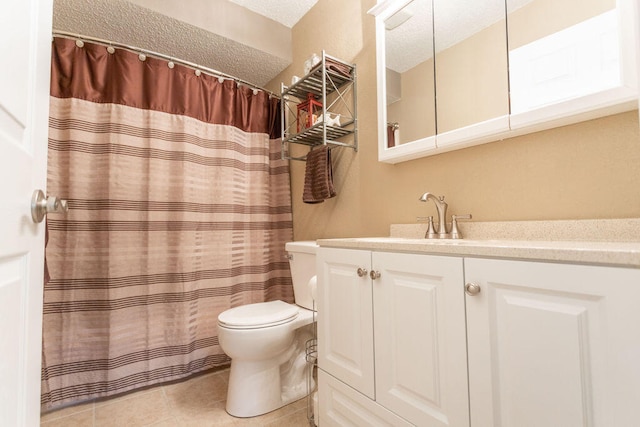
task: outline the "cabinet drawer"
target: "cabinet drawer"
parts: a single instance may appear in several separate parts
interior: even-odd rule
[[[319,426],[324,427],[336,426],[343,427],[349,426],[368,427],[386,426],[403,427],[411,427],[410,423],[391,412],[320,369],[318,373],[319,389]]]

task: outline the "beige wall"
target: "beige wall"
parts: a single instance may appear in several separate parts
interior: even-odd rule
[[[426,190],[446,197],[452,214],[472,213],[477,221],[640,217],[640,134],[637,111],[393,165],[377,162],[377,123],[374,19],[366,13],[376,0],[347,1],[339,0],[320,0],[293,30],[294,64],[270,83],[271,90],[279,90],[280,81],[289,82],[292,74],[301,75],[304,61],[313,53],[325,49],[328,53],[357,64],[358,76],[359,150],[333,149],[334,177],[338,196],[318,205],[306,205],[301,201],[304,178],[304,162],[292,162],[292,185],[295,240],[331,237],[388,236],[390,223],[414,223],[417,216],[436,215],[433,206],[418,202],[418,197]]]

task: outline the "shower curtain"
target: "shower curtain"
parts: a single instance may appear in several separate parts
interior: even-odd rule
[[[80,48],[74,40],[56,37],[53,41],[48,172],[48,192],[68,200],[68,214],[48,214],[46,260],[48,279],[44,292],[42,406],[47,409],[176,379],[231,362],[218,346],[217,317],[220,312],[237,305],[278,299],[293,302],[293,291],[283,244],[293,238],[288,163],[280,159],[278,101],[266,94],[162,60],[140,57],[135,53],[86,42]]]

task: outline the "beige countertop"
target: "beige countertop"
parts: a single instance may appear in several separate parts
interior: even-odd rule
[[[542,221],[493,223],[464,223],[460,228],[466,238],[457,240],[445,239],[426,239],[422,237],[427,226],[423,224],[392,224],[390,237],[375,237],[332,239],[319,239],[318,244],[323,247],[362,249],[378,251],[406,252],[457,256],[502,258],[619,266],[640,268],[640,219],[608,220]]]
[[[362,249],[382,251],[404,252],[475,257],[487,257],[564,262],[587,264],[610,265],[640,268],[640,243],[619,242],[541,241],[507,240],[434,240],[388,237],[371,238],[325,239],[318,240],[319,245],[323,247]]]

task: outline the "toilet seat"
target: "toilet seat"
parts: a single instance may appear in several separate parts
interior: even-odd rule
[[[218,324],[223,327],[231,329],[252,329],[269,327],[284,324],[293,321],[298,315],[299,311],[298,306],[278,300],[274,301],[257,303],[239,306],[222,312],[218,317]]]

